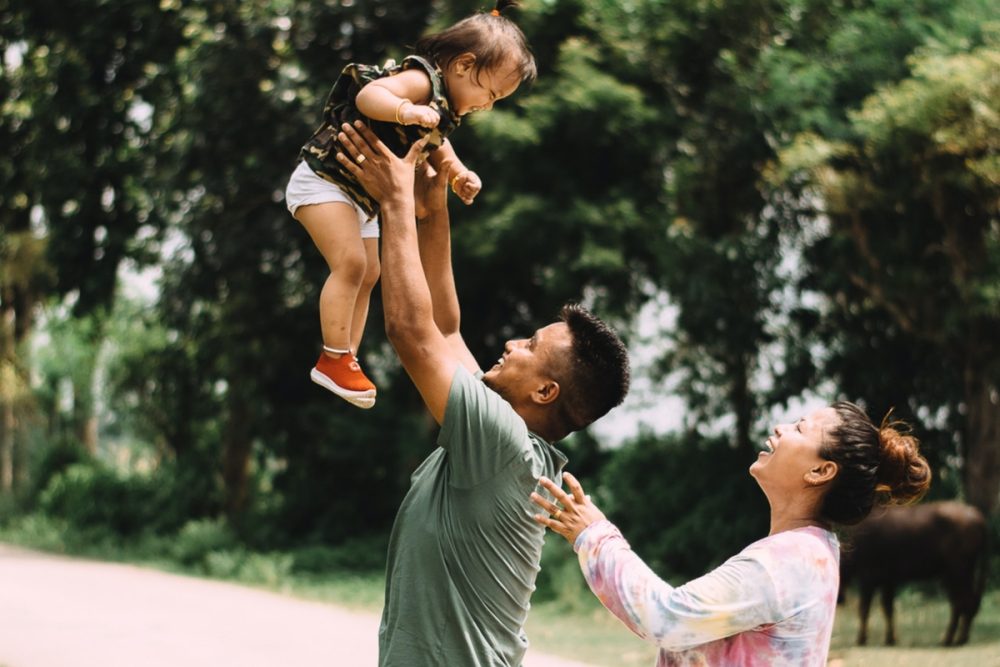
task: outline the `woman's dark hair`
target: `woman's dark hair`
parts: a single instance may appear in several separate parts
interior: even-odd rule
[[[584,428],[621,403],[626,395],[630,384],[630,367],[627,350],[619,337],[606,323],[578,304],[567,304],[560,310],[559,317],[568,327],[572,340],[570,352],[554,361],[553,374],[559,379],[562,388],[554,415],[557,429],[565,435]]]
[[[503,16],[503,12],[517,5],[516,0],[498,0],[492,12],[474,14],[440,32],[426,36],[418,41],[415,48],[415,53],[433,62],[442,69],[446,69],[451,62],[466,52],[473,54],[476,59],[472,72],[476,77],[482,70],[490,70],[510,62],[516,66],[521,81],[531,83],[537,76],[536,64],[523,33],[513,21]]]
[[[918,501],[926,492],[931,482],[931,470],[926,460],[919,452],[919,442],[909,433],[908,425],[899,421],[889,421],[889,414],[877,428],[863,409],[849,402],[838,402],[831,405],[840,421],[825,438],[819,455],[838,464],[838,471],[831,488],[824,497],[820,513],[822,518],[833,523],[847,525],[856,524],[868,515],[875,504],[907,504]]]

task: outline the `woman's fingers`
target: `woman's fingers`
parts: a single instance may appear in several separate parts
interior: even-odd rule
[[[546,477],[540,477],[538,481],[545,488],[560,502],[564,504],[571,501],[571,499],[559,485]]]
[[[564,472],[563,475],[565,481],[576,502],[582,504],[586,504],[587,500],[587,496],[584,492],[580,483],[570,472]]]
[[[530,498],[533,502],[547,512],[551,514],[555,513],[560,508],[535,492],[531,492]]]

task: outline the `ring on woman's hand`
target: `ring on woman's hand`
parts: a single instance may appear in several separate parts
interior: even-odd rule
[[[355,160],[357,164],[359,164],[363,163],[366,159],[367,158],[363,155],[357,155],[359,156]]]
[[[562,513],[562,509],[556,509],[556,510],[552,515],[552,519],[558,521]]]

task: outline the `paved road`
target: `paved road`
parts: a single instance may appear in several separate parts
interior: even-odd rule
[[[48,555],[0,544],[0,664],[4,667],[240,667],[366,667],[376,665],[378,617],[244,587],[129,566]],[[523,667],[587,667],[581,664],[531,652]]]

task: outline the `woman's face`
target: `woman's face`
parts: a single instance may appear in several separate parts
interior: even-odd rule
[[[792,424],[781,424],[775,427],[773,434],[766,441],[764,450],[759,453],[757,460],[750,466],[750,473],[758,482],[770,498],[774,492],[788,491],[795,492],[810,484],[820,467],[829,462],[820,456],[820,450],[829,433],[840,421],[833,408],[825,407],[808,414]]]

